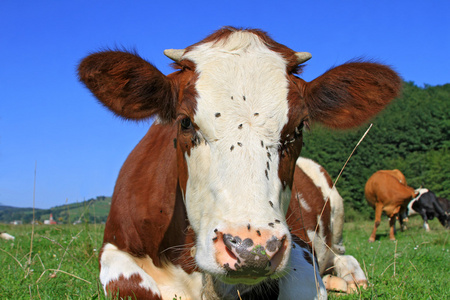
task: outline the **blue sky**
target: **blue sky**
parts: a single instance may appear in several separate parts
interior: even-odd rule
[[[102,195],[111,195],[120,168],[129,153],[147,131],[150,122],[133,123],[119,119],[103,108],[77,80],[75,68],[82,58],[92,52],[106,48],[123,47],[137,50],[139,54],[154,64],[164,73],[170,73],[169,60],[162,54],[165,48],[183,48],[200,40],[213,31],[227,25],[264,29],[276,40],[297,51],[309,51],[313,57],[307,64],[302,77],[309,81],[320,75],[333,65],[338,65],[356,57],[370,58],[393,66],[406,81],[413,81],[420,86],[425,84],[438,85],[450,82],[450,1],[440,1],[257,1],[97,1],[93,0],[53,1],[0,1],[0,204],[22,207],[31,207],[33,202],[33,183],[35,164],[37,162],[36,193],[36,207],[45,208],[80,201]]]

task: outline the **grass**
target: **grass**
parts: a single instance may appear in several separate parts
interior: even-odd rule
[[[31,225],[10,226],[0,224],[0,231],[6,231],[16,237],[15,242],[0,240],[0,262],[1,266],[0,287],[0,299],[104,299],[103,291],[98,282],[98,250],[101,245],[104,225],[73,225],[35,226],[31,263],[27,264],[30,257]],[[430,222],[431,232],[427,234],[421,227],[421,218],[411,219],[407,232],[397,232],[397,242],[390,241],[388,235],[388,221],[384,219],[378,230],[377,242],[369,244],[367,241],[373,226],[373,221],[365,221],[345,223],[344,238],[347,253],[356,257],[365,271],[369,281],[369,288],[353,295],[329,295],[331,299],[450,299],[450,283],[448,275],[448,269],[450,265],[450,231],[443,229],[436,219]]]
[[[431,231],[427,233],[422,227],[422,221],[420,217],[410,218],[407,231],[396,233],[397,242],[389,241],[389,231],[388,222],[385,217],[377,230],[377,240],[373,243],[367,242],[373,228],[373,221],[369,221],[346,223],[344,227],[344,243],[346,247],[346,254],[353,255],[360,263],[369,281],[369,288],[352,295],[330,295],[330,299],[450,299],[450,284],[448,273],[450,262],[450,231],[444,229],[436,219],[430,222]]]
[[[0,299],[92,299],[103,298],[103,291],[98,284],[98,257],[97,252],[102,242],[104,225],[45,225],[35,226],[33,245],[30,264],[31,225],[20,225],[16,226],[0,225],[0,231],[6,231],[16,237],[14,241],[0,240],[0,261],[2,273],[0,277]]]

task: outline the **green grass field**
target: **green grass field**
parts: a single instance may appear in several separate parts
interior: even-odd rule
[[[16,237],[15,242],[0,240],[0,262],[1,266],[0,287],[0,299],[104,299],[103,291],[98,282],[98,250],[101,245],[104,225],[77,225],[35,226],[31,256],[30,251],[32,232],[31,225],[10,226],[0,224],[0,231],[6,231]],[[450,299],[450,279],[448,270],[450,265],[450,231],[445,229],[435,220],[430,222],[431,232],[427,233],[422,229],[420,216],[411,220],[407,232],[397,232],[397,242],[389,241],[387,220],[383,219],[378,231],[378,240],[370,245],[367,241],[373,226],[373,221],[355,222],[345,224],[344,239],[347,253],[356,257],[365,271],[369,281],[369,288],[352,295],[329,295],[333,299]]]

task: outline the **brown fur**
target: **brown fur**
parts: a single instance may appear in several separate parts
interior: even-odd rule
[[[291,201],[287,215],[288,224],[292,229],[292,233],[296,235],[302,240],[308,243],[309,247],[313,248],[312,242],[307,234],[308,230],[317,232],[324,231],[325,243],[330,250],[332,247],[331,217],[331,211],[330,202],[325,203],[323,195],[320,189],[313,183],[312,179],[305,174],[298,166],[295,169],[293,189],[292,192]],[[300,200],[297,196],[297,192],[301,192],[304,200],[312,211],[307,211],[301,205]],[[320,273],[323,275],[326,269],[332,264],[332,260],[324,259],[330,261],[325,265],[319,266]],[[317,216],[321,215],[322,227],[319,225]]]
[[[373,174],[368,180],[365,186],[365,196],[367,201],[371,207],[375,208],[375,225],[372,233],[369,239],[369,242],[374,242],[376,235],[376,231],[381,221],[382,212],[385,211],[390,220],[390,239],[395,241],[394,230],[395,220],[397,215],[402,213],[406,208],[409,202],[417,195],[414,189],[401,183],[395,175],[399,176],[397,172],[393,173],[392,171],[380,170]]]
[[[399,182],[405,185],[407,185],[407,183],[406,179],[404,175],[401,171],[397,169],[392,169],[394,170],[380,170],[380,172],[384,172],[389,174],[393,176],[399,180]]]
[[[143,288],[139,285],[142,279],[138,274],[133,274],[127,279],[121,274],[118,279],[110,282],[105,289],[109,292],[109,294],[113,296],[113,299],[124,299],[129,296],[133,299],[161,300],[162,298],[148,290]],[[132,293],[128,292],[132,290]]]
[[[351,128],[366,121],[375,114],[381,111],[390,100],[398,96],[401,84],[401,79],[396,73],[386,66],[374,63],[362,62],[352,62],[334,68],[304,86],[305,94],[305,100],[309,108],[310,118],[333,128]]]
[[[174,89],[169,80],[155,67],[141,58],[136,54],[127,53],[118,51],[107,51],[93,54],[84,59],[80,64],[78,70],[80,80],[84,82],[94,95],[107,107],[118,115],[124,118],[137,120],[149,117],[157,113],[162,120],[169,121],[175,119]]]

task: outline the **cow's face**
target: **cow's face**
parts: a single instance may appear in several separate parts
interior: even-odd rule
[[[105,52],[91,55],[80,64],[80,78],[106,106],[122,117],[136,119],[157,115],[161,121],[178,126],[177,143],[178,177],[185,201],[189,220],[196,235],[196,261],[200,268],[228,282],[255,283],[269,276],[273,277],[282,276],[288,265],[291,246],[291,237],[286,222],[286,212],[289,205],[295,162],[301,150],[303,125],[309,121],[318,121],[331,127],[346,128],[358,125],[378,111],[397,94],[401,80],[387,67],[369,63],[351,63],[331,70],[309,84],[295,76],[299,61],[294,51],[273,41],[262,32],[251,30],[243,31],[227,28],[215,33],[199,43],[188,48],[175,58],[176,64],[180,70],[166,77],[154,67],[135,55],[121,52]]]
[[[289,66],[296,63],[287,61],[286,57],[296,57],[293,51],[279,46],[276,51],[269,49],[259,37],[253,33],[237,31],[222,40],[202,43],[191,48],[178,61],[183,73],[189,73],[189,84],[184,85],[185,92],[180,90],[180,106],[177,111],[179,164],[187,173],[180,173],[189,220],[197,236],[197,263],[203,269],[215,274],[232,275],[256,278],[284,269],[288,259],[291,240],[285,217],[289,202],[295,161],[300,152],[302,140],[301,131],[302,124],[307,116],[305,104],[292,96],[299,93],[298,88],[292,81]],[[180,78],[185,78],[187,74],[180,74]],[[245,270],[246,266],[253,274]]]

